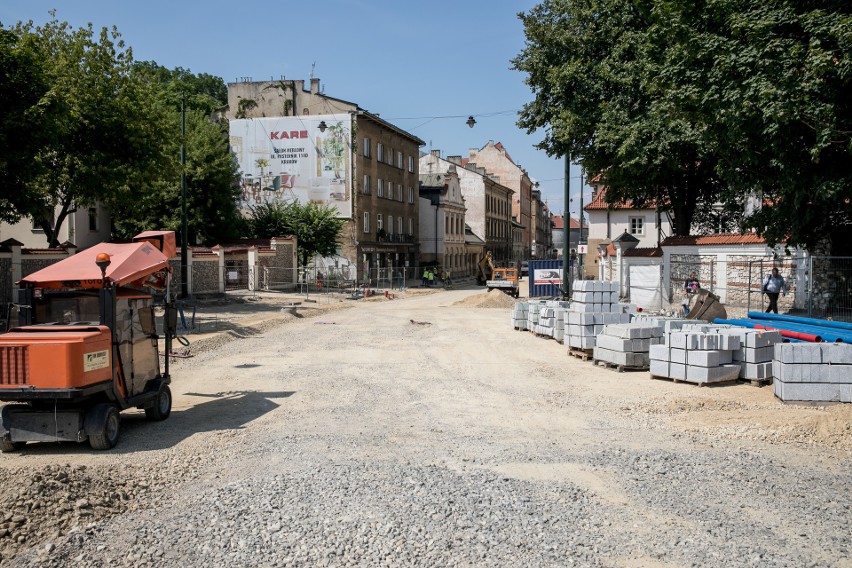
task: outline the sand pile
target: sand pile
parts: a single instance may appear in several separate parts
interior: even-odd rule
[[[456,302],[452,305],[463,307],[474,308],[499,308],[504,309],[512,307],[516,300],[507,294],[499,290],[492,290],[469,296],[462,300]]]

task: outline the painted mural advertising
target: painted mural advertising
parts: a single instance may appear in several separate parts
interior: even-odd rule
[[[269,118],[230,120],[230,142],[240,164],[242,193],[241,208],[246,209],[262,204],[298,200],[303,203],[314,202],[329,205],[336,208],[339,217],[352,218],[351,154],[350,145],[352,125],[350,114],[321,115]],[[324,122],[324,129],[319,128]]]

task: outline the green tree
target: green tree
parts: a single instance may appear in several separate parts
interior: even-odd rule
[[[5,188],[0,197],[0,221],[16,222],[28,211],[44,207],[41,193],[33,190],[29,182],[37,173],[34,156],[47,136],[42,124],[43,114],[39,102],[46,94],[48,87],[40,59],[31,46],[23,45],[18,35],[10,30],[0,28],[0,187]]]
[[[629,199],[637,206],[655,205],[671,215],[675,234],[688,234],[699,203],[713,203],[724,190],[724,185],[715,173],[715,159],[708,153],[699,126],[659,103],[656,80],[659,55],[666,47],[649,34],[648,3],[628,0],[546,0],[526,14],[521,14],[528,45],[513,61],[514,67],[527,74],[526,81],[535,95],[535,100],[524,106],[518,124],[531,132],[543,128],[546,137],[539,146],[551,155],[567,155],[583,164],[588,171],[604,173],[606,179],[608,202],[616,204]]]
[[[830,241],[838,254],[840,244],[852,248],[852,79],[852,24],[850,4],[836,0],[770,0],[759,3],[748,0],[548,0],[522,15],[528,45],[514,60],[515,68],[524,72],[536,98],[523,109],[518,123],[531,132],[542,127],[546,134],[540,146],[552,155],[571,155],[589,170],[605,174],[611,201],[657,202],[672,213],[675,233],[687,233],[694,224],[729,224],[733,218],[765,235],[770,243],[780,242],[812,248]],[[749,202],[758,206],[748,217],[743,214]]]
[[[828,244],[835,254],[852,254],[852,46],[852,5],[838,0],[771,0],[759,3],[740,0],[687,1],[658,2],[651,33],[669,38],[670,43],[658,79],[665,103],[701,126],[705,141],[718,158],[718,171],[738,196],[751,196],[764,205],[745,222],[773,243],[782,241],[812,249]]]
[[[164,157],[158,176],[152,177],[133,194],[122,196],[114,205],[116,234],[125,238],[145,229],[175,230],[180,235],[181,217],[180,178],[181,100],[186,99],[186,158],[188,239],[191,244],[223,242],[242,236],[245,224],[236,206],[240,195],[238,164],[229,144],[227,123],[218,119],[215,110],[221,106],[224,86],[222,79],[203,74],[196,76],[180,68],[171,71],[151,62],[134,66],[134,74],[152,93],[152,104],[157,110],[160,151]]]
[[[17,24],[11,31],[20,38],[21,47],[33,52],[42,69],[45,84],[49,87],[31,111],[39,113],[39,125],[47,135],[32,152],[33,170],[21,184],[25,193],[37,197],[19,205],[21,213],[32,217],[43,229],[49,246],[58,246],[58,233],[68,215],[82,207],[110,200],[118,193],[128,193],[156,173],[161,157],[151,105],[146,103],[146,90],[131,76],[132,52],[123,43],[116,29],[103,29],[97,35],[91,26],[76,29],[55,19],[38,28],[30,22]]]
[[[311,202],[303,204],[296,200],[291,202],[262,204],[252,209],[249,221],[252,238],[270,238],[278,236],[294,235],[297,240],[298,255],[301,266],[306,266],[314,255],[328,256],[336,253],[339,243],[340,234],[345,224],[344,220],[337,217],[336,209],[330,206]]]

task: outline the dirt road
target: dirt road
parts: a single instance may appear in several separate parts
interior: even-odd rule
[[[391,301],[382,299],[326,307],[311,315],[268,323],[258,317],[251,332],[207,341],[207,350],[173,366],[175,401],[172,417],[164,423],[147,423],[141,413],[126,414],[118,448],[95,454],[85,446],[44,444],[2,457],[0,502],[7,517],[0,526],[4,565],[185,566],[189,565],[302,566],[410,565],[511,566],[849,566],[852,511],[852,406],[798,407],[777,403],[769,389],[742,385],[709,388],[651,380],[646,373],[616,373],[567,357],[564,346],[510,328],[508,308],[479,308],[506,302],[478,291],[440,291]]]

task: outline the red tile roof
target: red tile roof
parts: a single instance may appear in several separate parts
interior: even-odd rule
[[[609,208],[616,209],[630,209],[634,208],[631,200],[626,200],[616,204],[610,204],[605,201],[606,190],[607,190],[606,186],[601,186],[600,190],[592,201],[584,207],[584,210],[605,210]],[[655,204],[651,202],[638,209],[655,209]]]
[[[564,221],[563,216],[559,215],[553,215],[552,218],[552,228],[560,230],[564,228]],[[570,219],[570,229],[575,229],[579,230],[580,227],[579,220],[572,216]],[[588,230],[588,222],[585,222],[585,229]]]
[[[727,234],[722,233],[716,234],[697,236],[674,236],[668,237],[661,242],[661,246],[722,245],[765,244],[765,239],[754,233],[734,234]]]
[[[624,252],[624,257],[647,257],[645,258],[659,257],[663,256],[663,250],[658,247],[654,248],[636,248],[630,249]]]

